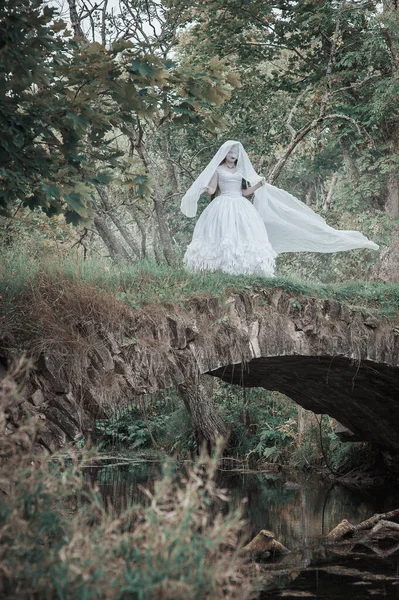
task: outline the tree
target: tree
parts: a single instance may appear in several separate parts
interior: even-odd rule
[[[124,152],[118,149],[114,142],[123,133],[129,136],[139,119],[159,117],[180,124],[192,120],[205,121],[211,126],[215,121],[209,111],[216,100],[221,101],[230,94],[221,69],[211,69],[208,73],[186,68],[137,46],[122,36],[109,47],[82,37],[69,37],[65,22],[55,20],[56,10],[47,6],[43,0],[5,0],[0,9],[0,67],[3,74],[0,84],[0,176],[3,184],[0,194],[0,207],[2,215],[8,215],[18,201],[33,209],[39,207],[48,215],[63,212],[67,220],[74,223],[90,217],[96,206],[94,192],[96,186],[106,185],[117,168],[126,168]],[[148,192],[148,174],[131,177],[139,194]],[[78,22],[71,20],[77,34],[82,33]]]
[[[183,400],[192,422],[195,438],[198,450],[205,444],[209,452],[215,448],[222,437],[226,442],[229,435],[229,430],[218,414],[218,410],[214,398],[214,378],[209,375],[200,375],[197,382],[186,382],[178,386],[179,393]]]

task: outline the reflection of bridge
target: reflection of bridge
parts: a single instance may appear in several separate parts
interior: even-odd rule
[[[197,374],[210,373],[227,381],[246,386],[258,386],[282,392],[307,409],[331,415],[360,438],[376,443],[395,454],[399,453],[399,338],[397,324],[383,321],[359,309],[332,301],[294,295],[280,289],[236,292],[227,298],[201,298],[188,301],[183,308],[161,305],[140,310],[127,309],[123,327],[119,332],[105,331],[104,323],[91,323],[90,343],[85,379],[73,378],[65,372],[64,359],[43,357],[41,368],[33,376],[29,393],[42,403],[42,412],[48,416],[50,428],[55,429],[58,436],[74,437],[74,430],[90,428],[94,417],[101,417],[136,394],[152,392],[181,383],[195,381]],[[85,336],[80,330],[76,335]]]

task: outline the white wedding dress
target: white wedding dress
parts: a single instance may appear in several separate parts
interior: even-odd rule
[[[192,270],[219,270],[232,274],[250,274],[264,276],[273,276],[277,254],[269,243],[266,227],[260,215],[248,199],[242,195],[242,182],[243,174],[238,170],[233,173],[229,172],[225,167],[220,166],[216,169],[218,176],[218,184],[221,194],[213,199],[200,216],[195,227],[192,240],[187,249],[184,258],[185,265]]]

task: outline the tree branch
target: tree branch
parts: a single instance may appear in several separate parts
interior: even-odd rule
[[[86,39],[86,37],[81,27],[81,20],[78,14],[76,6],[76,0],[68,0],[69,11],[72,27],[76,36],[81,38]]]

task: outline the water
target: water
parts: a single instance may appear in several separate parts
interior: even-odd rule
[[[313,477],[303,478],[298,482],[300,487],[289,489],[294,486],[283,477],[259,473],[237,473],[224,471],[217,474],[217,486],[227,489],[233,507],[241,506],[248,522],[247,534],[250,540],[263,528],[273,531],[277,539],[292,551],[278,560],[261,565],[261,570],[264,575],[260,597],[263,600],[281,599],[314,598],[333,600],[348,598],[352,600],[375,599],[399,600],[399,548],[389,556],[385,555],[398,541],[388,541],[373,549],[360,545],[331,549],[320,543],[320,539],[344,518],[354,524],[366,519],[376,513],[382,513],[399,507],[399,489],[355,490],[336,484],[330,484]],[[131,464],[90,469],[89,478],[97,483],[103,496],[118,510],[128,502],[143,501],[143,496],[139,486],[151,487],[151,481],[159,475],[160,463],[143,462],[136,464]]]

